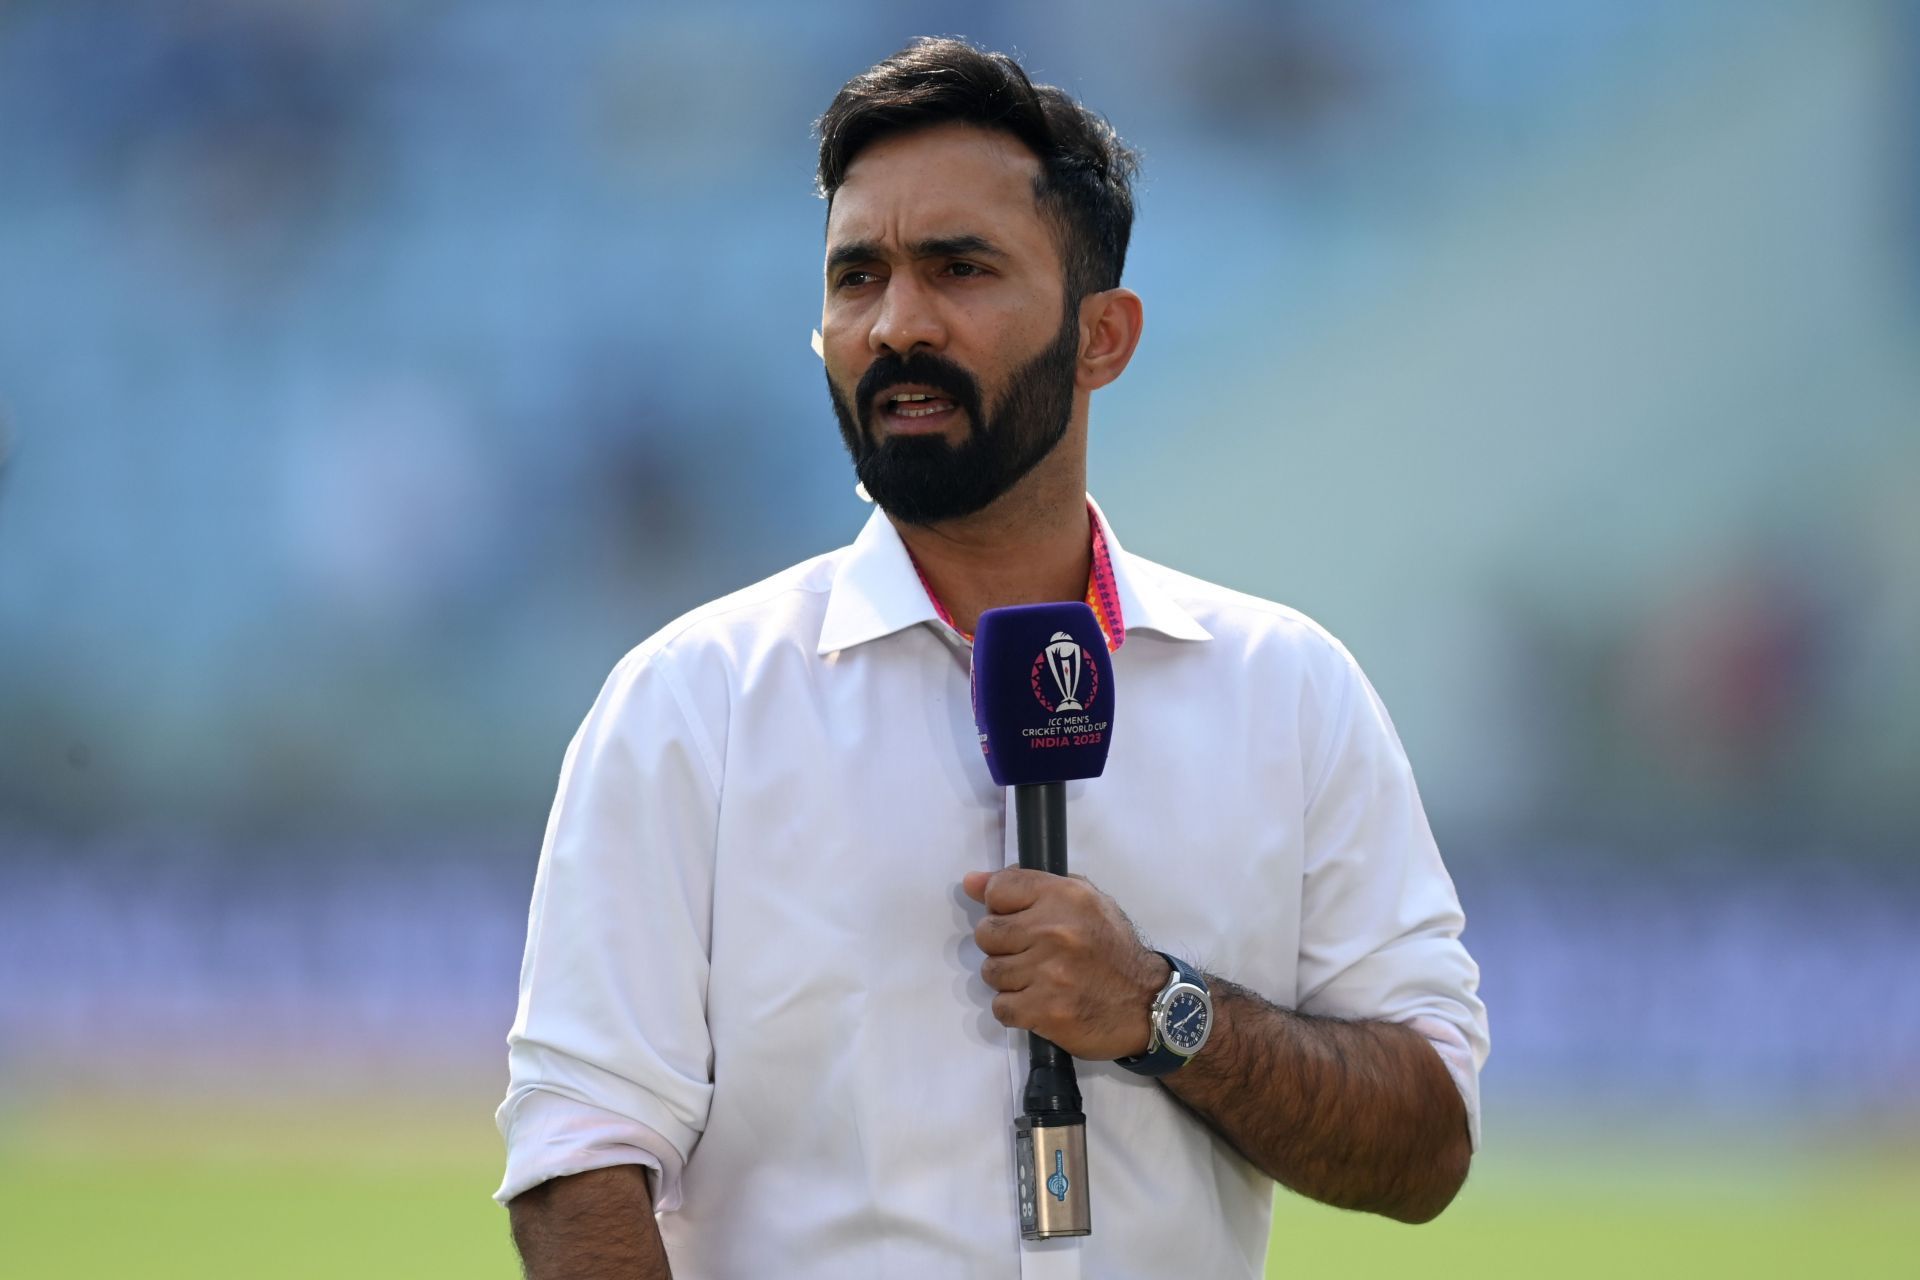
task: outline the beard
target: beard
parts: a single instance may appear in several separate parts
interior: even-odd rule
[[[973,515],[1004,495],[1052,452],[1067,431],[1071,416],[1078,347],[1078,308],[1067,302],[1062,326],[1048,346],[1013,373],[989,414],[982,414],[978,382],[959,364],[934,354],[882,355],[862,374],[851,408],[828,373],[828,388],[844,443],[867,494],[890,515],[909,524],[926,525]],[[956,445],[939,436],[899,436],[876,443],[872,422],[877,394],[889,385],[917,383],[950,399],[966,417],[969,434]]]

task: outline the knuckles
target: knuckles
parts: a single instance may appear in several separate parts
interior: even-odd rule
[[[977,946],[988,955],[1009,954],[1026,949],[1021,928],[1011,918],[1000,916],[987,916],[976,925],[973,934]]]
[[[1074,1045],[1100,1049],[1098,1028],[1112,1020],[1104,992],[1107,982],[1127,964],[1115,946],[1130,933],[1116,904],[1084,879],[1059,877],[1023,868],[1006,868],[989,878],[982,896],[989,913],[976,924],[972,935],[984,955],[978,972],[993,991],[992,1014],[1005,1027],[1034,1031],[1074,1051]],[[1007,989],[1013,981],[1021,984],[1018,990]]]
[[[1084,930],[1080,922],[1072,919],[1055,918],[1043,922],[1033,930],[1037,940],[1046,942],[1056,949],[1073,953],[1083,953],[1088,950]]]
[[[1038,904],[1053,902],[1080,909],[1099,902],[1102,896],[1085,878],[1058,875],[1023,867],[1010,867],[994,873],[986,883],[983,895],[984,904],[990,911],[1001,914],[1025,910]]]
[[[1010,965],[1001,957],[990,956],[983,962],[980,972],[984,981],[997,991],[1008,991],[1010,983],[1015,976]]]
[[[1024,868],[1007,868],[995,873],[989,879],[985,887],[984,904],[992,912],[1003,914],[1024,909],[1035,901],[1044,893],[1046,886],[1043,882],[1036,883],[1035,878],[1045,876],[1044,872],[1037,872]]]

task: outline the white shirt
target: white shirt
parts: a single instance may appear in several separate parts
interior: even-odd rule
[[[1274,1185],[1158,1085],[1107,1062],[1077,1063],[1087,1113],[1092,1236],[1024,1244],[1016,1220],[1011,1131],[1027,1069],[1026,1035],[996,1023],[971,932],[983,910],[960,892],[963,873],[1015,863],[1009,794],[991,784],[970,713],[968,645],[938,616],[896,531],[877,510],[855,542],[686,615],[631,652],[616,668],[567,752],[534,886],[506,1098],[496,1117],[509,1151],[501,1202],[548,1178],[624,1162],[650,1166],[667,1255],[682,1279],[915,1277],[1001,1280],[1261,1276]],[[1464,921],[1387,713],[1345,649],[1301,613],[1184,576],[1124,552],[1105,520],[1126,638],[1111,660],[1115,730],[1104,776],[1068,785],[1071,867],[1118,901],[1151,944],[1300,1012],[1408,1022],[1433,1041],[1461,1090],[1478,1145],[1478,1070],[1488,1046],[1476,966],[1457,938]]]

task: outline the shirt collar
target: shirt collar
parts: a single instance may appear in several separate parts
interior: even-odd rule
[[[830,592],[817,649],[822,655],[889,635],[920,623],[939,623],[938,613],[899,534],[877,506],[838,567]],[[1143,566],[1123,550],[1100,508],[1089,499],[1090,509],[1105,539],[1126,632],[1150,631],[1178,640],[1207,640],[1213,637],[1181,606],[1173,600]]]
[[[1165,590],[1147,563],[1126,552],[1113,532],[1112,526],[1096,502],[1089,496],[1089,506],[1105,537],[1127,632],[1148,631],[1176,640],[1205,641],[1214,638],[1196,619]]]
[[[922,587],[910,555],[884,512],[876,506],[857,538],[840,561],[829,594],[817,652],[822,655],[889,635],[919,623],[939,621],[934,606]]]

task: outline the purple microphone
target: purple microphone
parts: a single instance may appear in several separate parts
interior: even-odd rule
[[[972,697],[975,720],[992,776],[997,785],[1023,787],[1100,776],[1106,762],[1113,721],[1114,695],[1112,674],[1104,636],[1090,607],[1079,602],[1004,607],[983,611],[978,621],[973,648]]]
[[[973,648],[972,701],[979,738],[995,783],[1015,789],[1015,815],[1021,867],[1068,875],[1065,781],[1099,776],[1104,769],[1113,727],[1114,685],[1105,638],[1090,607],[1078,602],[1005,607],[986,611],[978,619]],[[1021,1114],[1015,1125],[1017,1196],[1022,1236],[1028,1240],[1090,1235],[1084,1113],[1071,1056],[1042,1037],[1029,1034],[1030,1065]]]

